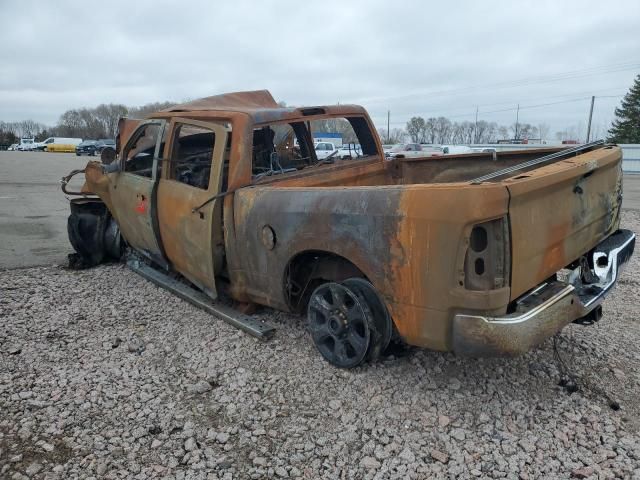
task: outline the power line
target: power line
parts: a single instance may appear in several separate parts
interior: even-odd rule
[[[486,111],[479,110],[478,115],[484,115],[496,113],[500,113],[526,109],[538,108],[548,106],[570,103],[591,99],[591,96],[586,96],[560,101],[529,105],[521,105],[519,106],[501,109]],[[450,115],[446,115],[446,111],[443,113],[449,118],[473,117],[476,113],[470,111],[464,114]],[[594,98],[619,98],[624,96],[624,94],[615,95],[597,96]],[[428,116],[444,116],[442,111],[432,114]],[[391,122],[397,125],[407,123],[405,122]],[[407,117],[414,116],[416,114],[407,114]]]
[[[395,95],[356,100],[357,103],[373,103],[385,101],[392,99],[411,98],[409,97],[420,96],[426,98],[451,95],[463,92],[485,89],[508,88],[554,82],[624,71],[633,70],[640,68],[640,61],[602,66],[547,75],[537,76],[508,81],[450,89],[435,91],[416,91],[399,95]]]
[[[627,85],[623,86],[579,92],[575,92],[567,94],[539,97],[531,98],[530,101],[539,100],[543,100],[567,97],[574,97],[577,95],[592,95],[599,92],[607,92],[613,90],[627,89]],[[522,99],[514,99],[512,100],[480,104],[477,105],[478,108],[500,105],[511,105],[519,103]],[[447,112],[457,110],[469,110],[469,106],[464,106],[462,107],[451,107],[444,110]],[[435,110],[442,111],[437,107],[425,107],[421,110],[437,109]],[[620,95],[606,96],[599,95],[598,98],[618,97]],[[382,116],[382,113],[374,113],[370,111],[372,116]],[[387,108],[384,115],[386,115]]]

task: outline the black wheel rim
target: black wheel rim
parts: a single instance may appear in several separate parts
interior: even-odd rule
[[[366,303],[371,313],[373,322],[370,326],[370,345],[367,357],[367,361],[376,361],[389,345],[393,330],[391,318],[384,303],[370,282],[361,278],[350,278],[341,283],[357,295],[361,302]]]
[[[312,338],[316,346],[325,359],[335,366],[342,368],[351,368],[362,362],[368,352],[370,337],[370,312],[366,304],[360,301],[355,293],[345,286],[335,283],[327,283],[318,287],[311,295],[308,308],[308,320]]]

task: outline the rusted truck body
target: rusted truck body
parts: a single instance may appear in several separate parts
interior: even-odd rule
[[[279,107],[267,91],[256,91],[210,97],[162,111],[141,122],[122,122],[117,157],[110,165],[88,162],[82,195],[73,201],[69,235],[76,250],[94,265],[109,256],[109,248],[100,231],[118,228],[127,245],[161,270],[176,272],[214,300],[222,288],[236,302],[307,313],[311,335],[321,354],[336,367],[351,367],[378,356],[393,335],[412,345],[470,355],[522,354],[573,321],[588,323],[599,319],[603,297],[613,287],[621,267],[633,252],[635,235],[619,228],[622,193],[621,152],[617,146],[597,145],[567,152],[555,149],[387,160],[366,110],[357,106]],[[315,121],[336,121],[353,129],[364,155],[354,160],[318,160],[314,154],[312,132]]]

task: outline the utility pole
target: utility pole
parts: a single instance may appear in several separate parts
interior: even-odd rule
[[[588,123],[587,135],[586,139],[586,143],[588,143],[590,139],[591,127],[592,123],[592,119],[594,107],[595,96],[592,96]]]
[[[390,110],[388,110],[387,121],[387,142],[390,142]]]
[[[515,137],[516,141],[518,139],[519,121],[519,104],[517,104],[516,124],[515,129]]]
[[[474,137],[474,144],[478,142],[477,130],[478,128],[478,105],[476,108],[475,122]]]

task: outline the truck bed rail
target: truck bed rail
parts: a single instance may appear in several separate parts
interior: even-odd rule
[[[556,160],[589,150],[595,147],[599,147],[604,146],[604,140],[598,140],[579,146],[570,148],[551,154],[516,165],[499,170],[471,180],[470,184],[479,184],[485,181],[494,179],[532,166],[536,166],[554,160]]]

